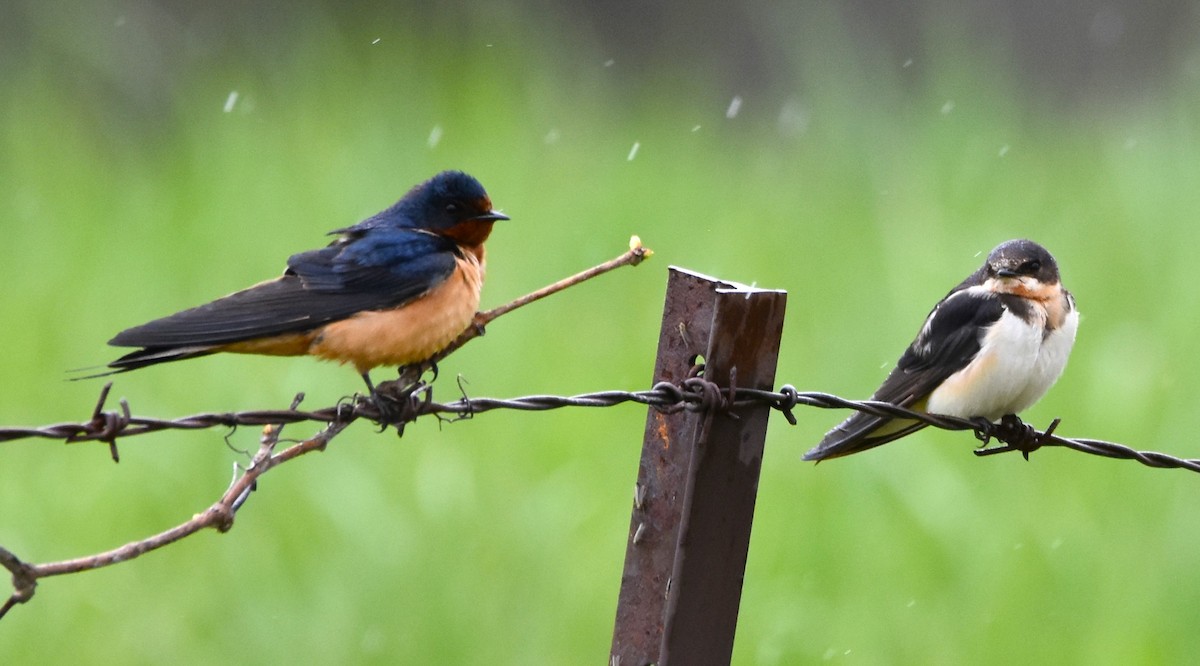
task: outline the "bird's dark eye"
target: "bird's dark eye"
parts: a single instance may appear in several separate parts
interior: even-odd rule
[[[446,205],[445,210],[448,214],[454,215],[458,213],[460,209],[459,205],[455,203],[451,202]]]
[[[1019,272],[1029,274],[1037,272],[1041,267],[1040,261],[1036,260],[1032,260],[1023,263],[1019,268]]]

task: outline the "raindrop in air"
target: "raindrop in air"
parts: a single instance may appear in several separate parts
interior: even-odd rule
[[[734,119],[738,114],[743,101],[740,96],[734,96],[729,105],[726,112],[726,119]]]

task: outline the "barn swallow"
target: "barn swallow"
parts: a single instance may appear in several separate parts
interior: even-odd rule
[[[114,374],[161,363],[225,352],[291,356],[308,355],[354,366],[374,394],[368,371],[380,365],[404,366],[425,361],[447,346],[474,321],[485,271],[485,243],[496,221],[510,219],[495,209],[480,182],[459,171],[445,171],[414,187],[391,207],[354,225],[329,232],[339,237],[326,247],[290,256],[283,275],[196,307],[122,331],[108,342],[112,346],[141,348],[108,363]]]
[[[871,399],[920,411],[992,422],[1030,407],[1053,385],[1064,369],[1075,339],[1079,316],[1072,295],[1062,286],[1056,261],[1048,251],[1030,240],[1012,240],[999,245],[989,254],[984,264],[955,288],[933,308],[917,336]],[[818,461],[860,452],[894,440],[923,428],[925,424],[911,419],[887,418],[856,412],[826,434],[820,443],[805,454],[804,460]]]

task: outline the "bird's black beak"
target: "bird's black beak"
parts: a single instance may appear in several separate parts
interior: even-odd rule
[[[1003,278],[1011,278],[1018,277],[1018,273],[1010,269],[998,269],[996,272],[997,276]]]
[[[511,218],[497,211],[489,211],[489,212],[472,218],[470,219],[481,221],[511,220]]]

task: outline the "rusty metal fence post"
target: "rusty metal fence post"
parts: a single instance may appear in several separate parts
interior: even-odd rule
[[[649,411],[636,487],[610,659],[611,666],[728,664],[731,657],[769,411],[767,406],[753,406],[720,413]],[[654,381],[680,382],[700,358],[705,365],[705,377],[723,387],[773,389],[787,292],[749,288],[672,267],[669,276]]]

